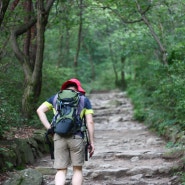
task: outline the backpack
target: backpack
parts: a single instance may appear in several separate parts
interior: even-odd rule
[[[80,93],[73,90],[67,89],[69,90],[63,90],[58,93],[57,94],[54,99],[54,103],[53,103],[56,110],[56,113],[53,118],[52,125],[54,133],[56,133],[62,136],[67,136],[74,135],[76,132],[81,131],[82,121],[82,120],[80,117],[80,113],[82,110],[84,106],[84,102],[85,96],[81,95]]]

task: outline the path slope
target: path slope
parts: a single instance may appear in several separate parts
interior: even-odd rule
[[[84,185],[180,185],[177,177],[171,175],[174,168],[176,168],[178,164],[175,159],[168,159],[165,157],[168,150],[165,148],[166,142],[159,137],[149,131],[146,126],[133,120],[133,108],[130,101],[123,92],[116,92],[103,93],[96,93],[89,95],[95,112],[94,118],[95,124],[95,142],[96,150],[94,156],[89,161],[85,163],[84,172]],[[40,161],[40,166],[36,167],[44,173],[44,185],[53,185],[54,183],[53,179],[55,171],[51,168],[53,163],[47,157]],[[71,176],[71,169],[68,170],[67,184],[70,184]]]

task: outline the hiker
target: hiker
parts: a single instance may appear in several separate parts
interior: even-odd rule
[[[82,185],[83,181],[82,167],[84,163],[84,144],[83,137],[81,133],[78,132],[73,135],[67,136],[67,137],[54,133],[53,139],[54,141],[54,168],[58,170],[55,176],[55,185],[64,185],[65,183],[66,176],[67,172],[67,169],[70,164],[70,162],[73,167],[73,171],[72,184],[75,185]],[[95,149],[94,144],[94,131],[93,112],[90,101],[89,100],[85,95],[85,91],[81,86],[81,85],[80,81],[74,78],[69,80],[62,84],[61,89],[61,91],[67,90],[71,90],[79,92],[82,96],[85,96],[84,101],[84,106],[80,114],[84,114],[86,121],[89,138],[90,143],[89,150],[89,156],[91,157],[93,154]],[[47,118],[46,113],[47,111],[52,110],[56,113],[55,107],[54,103],[56,95],[54,95],[51,97],[43,103],[38,107],[37,112],[38,115],[40,120],[47,130],[51,130],[51,125]]]

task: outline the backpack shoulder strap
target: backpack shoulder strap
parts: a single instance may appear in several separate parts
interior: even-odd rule
[[[84,107],[85,103],[85,96],[84,95],[80,95],[80,99],[78,107],[78,111],[77,114],[79,114],[79,116]]]
[[[57,112],[56,108],[56,104],[58,96],[58,94],[61,92],[58,92],[55,96],[53,100],[53,106]]]

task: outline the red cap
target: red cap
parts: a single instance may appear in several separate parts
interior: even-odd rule
[[[72,79],[71,79],[67,81],[62,84],[61,89],[62,90],[66,89],[66,86],[72,83],[75,83],[77,86],[77,90],[82,93],[85,94],[85,90],[81,87],[81,85],[80,81],[74,78]]]

